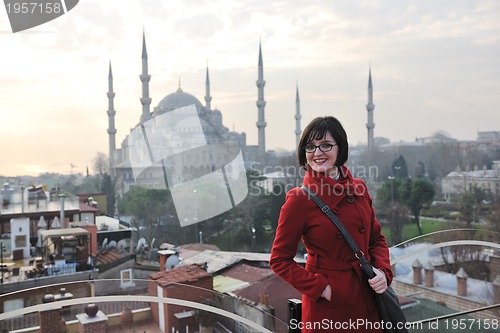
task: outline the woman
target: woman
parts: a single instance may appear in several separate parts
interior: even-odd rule
[[[348,155],[348,144],[345,130],[336,118],[330,116],[316,118],[304,129],[297,151],[300,166],[306,169],[304,184],[324,201],[340,219],[365,255],[368,261],[374,265],[376,276],[369,281],[360,269],[358,261],[342,234],[333,223],[300,187],[288,191],[286,201],[281,210],[270,260],[270,264],[275,273],[290,284],[302,294],[302,319],[300,323],[289,323],[305,332],[382,332],[373,293],[383,293],[392,280],[388,247],[380,225],[375,216],[370,195],[364,182],[353,177],[345,165]],[[300,238],[308,252],[305,268],[294,261],[298,244]]]

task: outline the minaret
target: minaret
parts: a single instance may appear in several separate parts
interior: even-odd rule
[[[113,91],[113,78],[112,73],[111,60],[109,65],[108,86],[108,94],[107,92],[108,100],[108,108],[107,112],[108,116],[108,125],[109,127],[107,131],[109,136],[109,165],[111,171],[114,165],[114,157],[116,146],[115,135],[117,131],[115,128],[115,116],[116,112],[114,109],[114,100],[115,94]]]
[[[210,95],[210,85],[209,74],[208,65],[207,63],[206,76],[206,95],[204,98],[206,102],[206,108],[207,112],[211,110],[211,102],[212,98]]]
[[[258,151],[261,158],[265,156],[265,128],[267,124],[265,121],[265,107],[266,103],[264,99],[264,87],[266,82],[263,78],[263,65],[261,48],[261,44],[259,41],[259,49],[258,72],[258,79],[256,82],[258,89],[258,99],[256,103],[258,110],[258,120],[256,123],[258,130]]]
[[[298,87],[298,83],[297,82],[296,95],[296,112],[295,116],[296,124],[296,128],[295,132],[296,138],[296,146],[297,148],[300,140],[301,132],[300,119],[301,121],[300,104],[299,91]]]
[[[371,68],[370,66],[369,72],[368,93],[368,103],[366,106],[366,108],[368,112],[368,121],[366,125],[368,132],[368,150],[373,150],[374,146],[374,129],[375,125],[373,119],[373,111],[375,106],[373,103],[373,91],[371,73]]]
[[[150,109],[151,99],[149,96],[149,82],[151,77],[148,73],[148,61],[147,63],[148,58],[147,54],[145,38],[145,34],[143,31],[143,37],[142,60],[142,74],[140,75],[140,79],[142,83],[142,96],[140,99],[142,105],[141,124],[151,118]]]

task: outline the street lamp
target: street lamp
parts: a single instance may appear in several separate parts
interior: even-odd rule
[[[4,269],[3,258],[3,254],[6,250],[6,248],[3,242],[0,241],[1,246],[0,247],[0,275],[1,273],[0,282],[3,286],[4,278]]]
[[[256,235],[256,231],[255,227],[252,226],[251,230],[252,234],[252,252],[256,251],[255,250]]]
[[[66,228],[65,219],[65,206],[64,208],[65,202],[65,195],[66,194],[62,193],[59,195],[60,201],[60,211],[61,229],[62,229]]]
[[[475,223],[476,221],[476,205],[472,205],[472,222]]]
[[[195,227],[195,244],[198,236],[198,222],[195,220],[198,220],[197,215],[197,202],[194,202],[195,213],[193,218],[191,219],[194,221]],[[195,196],[196,196],[197,190],[195,189],[193,189],[192,192],[194,195]],[[200,244],[201,242],[201,235],[200,237]],[[201,234],[201,231],[200,232]]]
[[[21,195],[21,212],[24,213],[24,191],[25,187],[23,182],[22,181],[20,185]]]
[[[390,179],[391,185],[391,205],[393,205],[393,182],[395,178],[394,176],[388,176],[389,181]]]
[[[391,186],[391,209],[390,213],[391,223],[395,222],[394,221],[394,212],[393,189],[393,184],[395,177],[393,176],[389,176],[388,179],[390,180]]]

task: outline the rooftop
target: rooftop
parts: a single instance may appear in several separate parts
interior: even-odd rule
[[[160,286],[165,287],[171,284],[180,283],[185,283],[197,281],[207,278],[211,277],[211,275],[201,267],[203,265],[195,264],[178,267],[173,269],[161,272],[150,274],[150,279],[157,281]]]

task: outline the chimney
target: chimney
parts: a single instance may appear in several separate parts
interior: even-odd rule
[[[413,278],[414,284],[422,284],[422,270],[423,266],[419,260],[417,259],[413,262],[412,266],[413,270]]]
[[[40,310],[39,315],[40,333],[51,333],[62,332],[61,327],[60,307],[56,307],[49,310],[41,311]],[[54,295],[50,294],[46,294],[41,301],[44,303],[50,303],[55,301]]]
[[[160,272],[162,272],[166,270],[165,268],[166,264],[167,256],[163,254],[160,254],[159,257],[159,268]],[[159,250],[158,253],[160,252]]]
[[[425,264],[424,268],[425,274],[425,286],[428,287],[434,287],[434,267],[430,261],[429,261]]]
[[[460,296],[467,296],[467,280],[468,276],[464,269],[462,268],[460,268],[456,275],[457,279],[457,294]]]
[[[91,304],[86,305],[84,314],[77,314],[76,316],[79,322],[78,325],[78,333],[107,333],[107,322],[108,318],[103,312],[99,310],[97,304]]]

